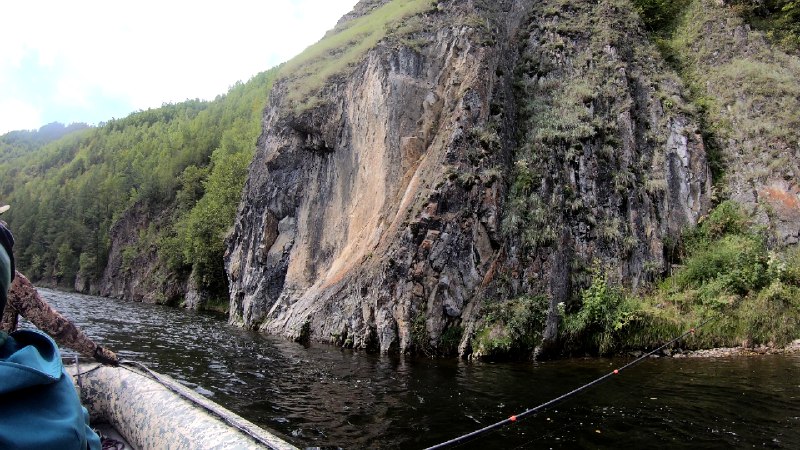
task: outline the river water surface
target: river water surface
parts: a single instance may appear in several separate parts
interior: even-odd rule
[[[628,362],[622,359],[577,359],[539,363],[470,363],[462,361],[372,355],[313,343],[308,349],[280,338],[266,336],[229,326],[224,317],[158,306],[42,290],[43,296],[98,342],[115,350],[122,358],[139,361],[159,372],[167,374],[249,420],[271,430],[300,447],[384,448],[416,449],[442,442],[521,412],[571,390]],[[653,358],[549,410],[461,447],[474,449],[553,448],[777,448],[800,449],[800,355],[770,357]]]

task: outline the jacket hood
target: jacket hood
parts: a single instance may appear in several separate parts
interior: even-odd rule
[[[8,336],[4,341],[0,338],[0,395],[6,394],[34,386],[51,384],[59,380],[63,372],[63,366],[58,348],[52,339],[43,333],[33,330],[20,330]]]

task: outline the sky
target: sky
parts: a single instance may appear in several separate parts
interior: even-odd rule
[[[291,58],[316,41],[356,4],[358,0],[129,0],[125,1],[103,0],[8,0],[0,3],[0,134],[19,129],[34,129],[51,122],[97,124],[113,118],[122,118],[135,111],[196,98],[210,100],[226,92],[236,81],[246,81],[255,75]]]

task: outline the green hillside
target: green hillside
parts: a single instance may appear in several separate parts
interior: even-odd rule
[[[71,132],[53,141],[47,127],[35,132],[13,132],[0,137],[0,198],[14,206],[5,218],[15,234],[18,267],[35,281],[72,287],[77,276],[96,281],[103,276],[111,244],[109,234],[111,228],[132,206],[147,213],[144,221],[166,216],[168,227],[152,227],[138,238],[139,246],[156,245],[160,262],[180,279],[195,270],[199,287],[221,296],[226,294],[222,261],[223,235],[233,222],[235,210],[260,128],[260,121],[276,70],[258,74],[246,83],[238,83],[226,93],[209,102],[192,100],[135,113],[125,118],[112,120],[96,128],[64,127]],[[128,255],[143,248],[128,248]]]
[[[281,67],[279,77],[292,80],[293,89],[288,93],[287,100],[292,103],[298,112],[315,106],[320,100],[317,96],[318,91],[329,78],[340,75],[360,62],[365,53],[385,37],[393,27],[397,28],[404,19],[431,8],[433,3],[429,0],[395,0],[373,9],[364,15],[340,24],[328,33],[325,38],[308,48]],[[401,34],[410,30],[404,29],[394,29],[393,35]]]

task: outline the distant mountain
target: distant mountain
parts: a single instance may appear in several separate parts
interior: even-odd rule
[[[25,154],[30,151],[38,148],[51,142],[59,139],[73,132],[90,128],[90,126],[84,123],[73,123],[68,126],[58,122],[54,122],[43,126],[37,130],[24,130],[12,131],[0,136],[0,163],[7,161]]]

